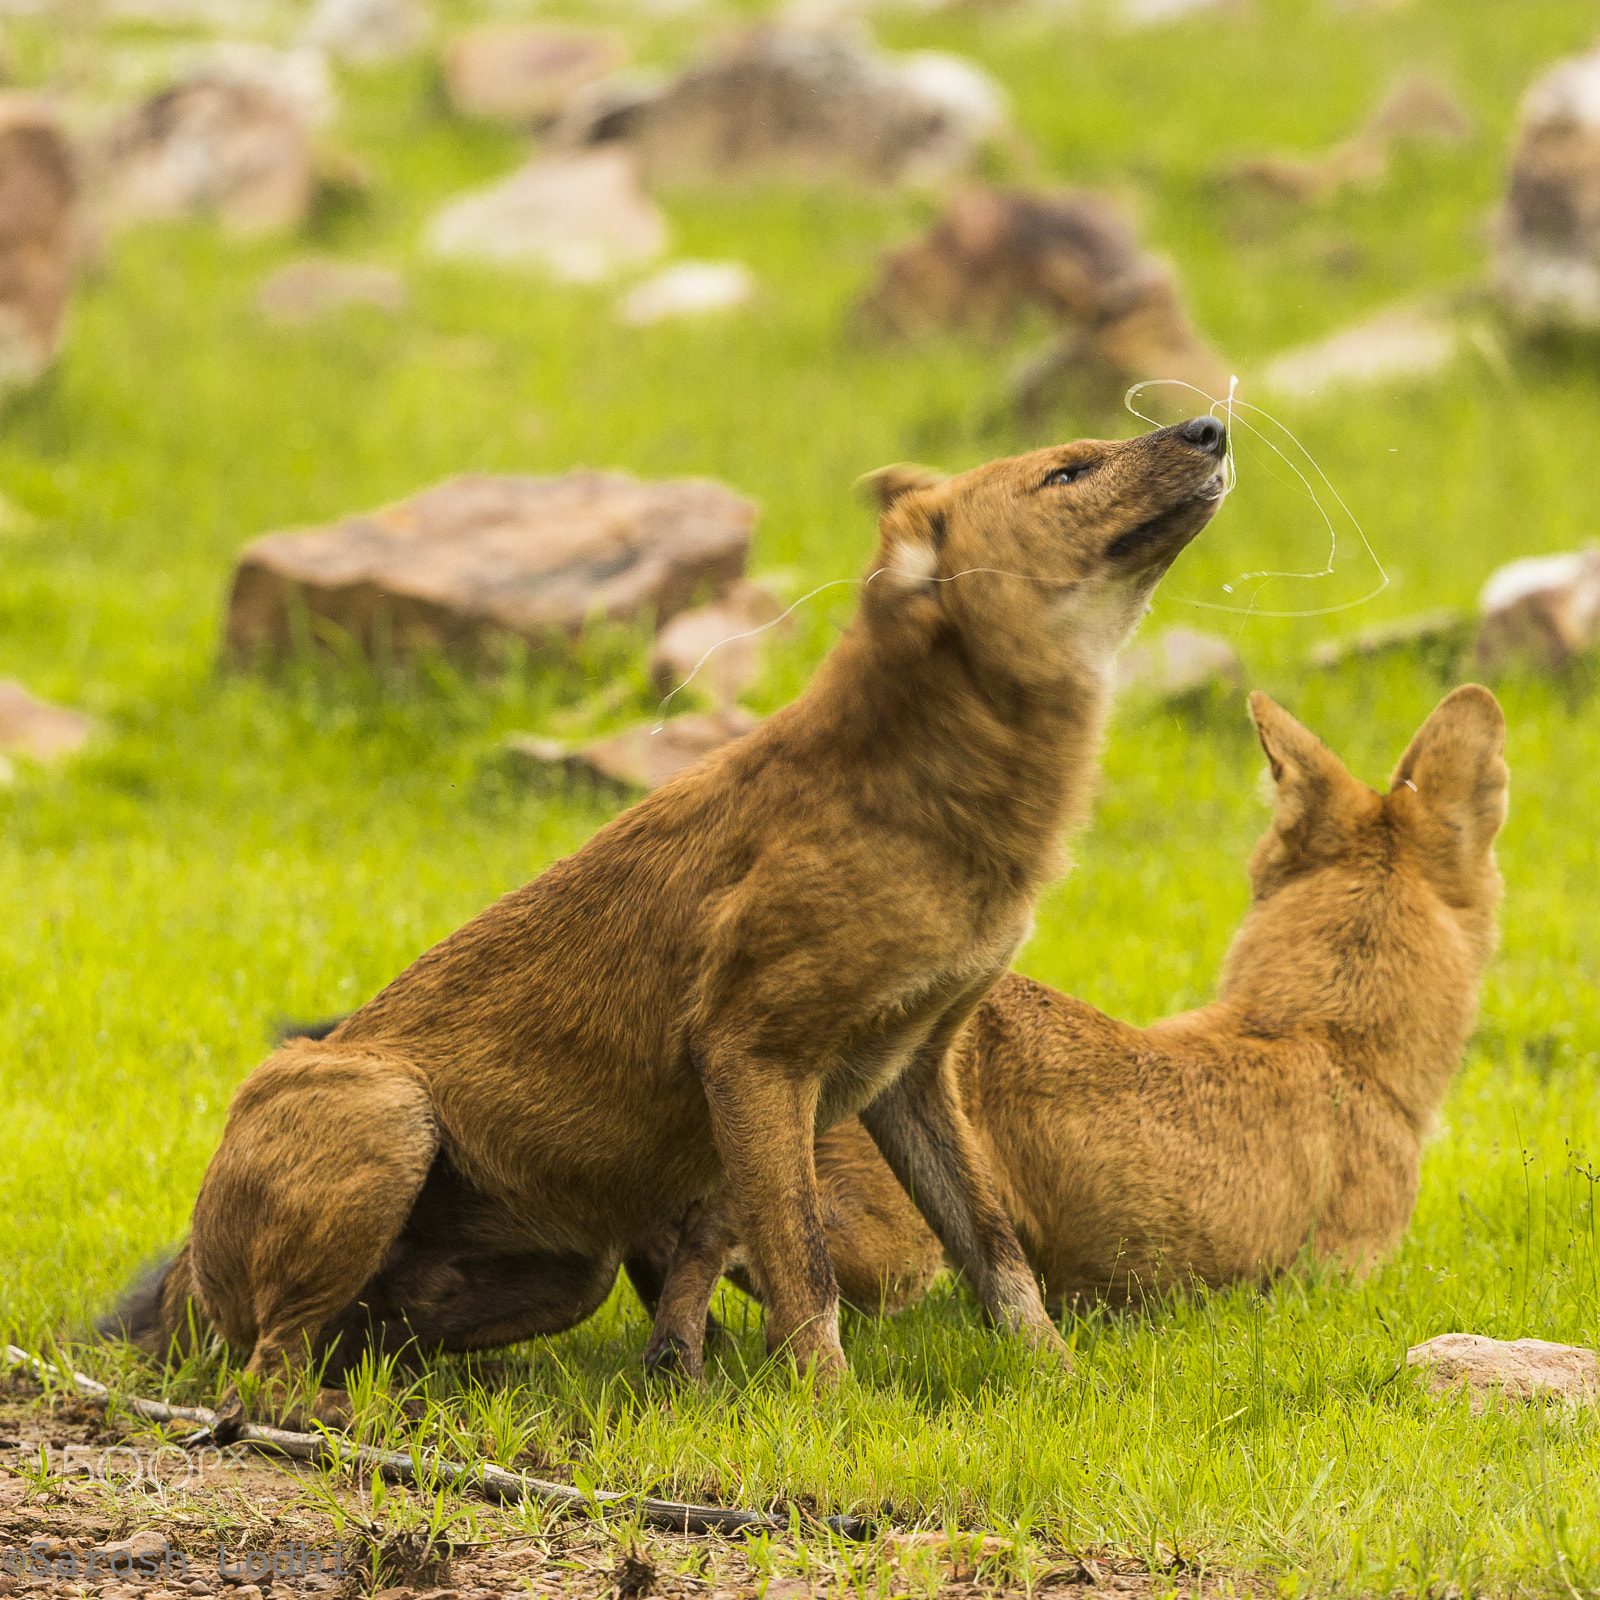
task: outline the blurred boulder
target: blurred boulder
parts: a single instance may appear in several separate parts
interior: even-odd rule
[[[410,54],[421,46],[430,31],[431,17],[422,0],[316,0],[302,36],[303,43],[323,49],[348,64],[359,66],[374,65]]]
[[[330,118],[334,102],[325,60],[320,51],[277,52],[261,47],[233,44],[210,51],[176,81],[117,119],[98,154],[97,184],[102,212],[113,222],[214,215],[229,227],[246,232],[301,226],[309,215],[318,182],[312,131]]]
[[[664,626],[654,642],[650,660],[651,681],[663,697],[691,684],[718,702],[730,702],[755,683],[759,675],[766,629],[783,615],[782,604],[774,595],[748,580],[738,580],[712,603],[680,613]]]
[[[1266,364],[1259,377],[1264,386],[1283,395],[1312,396],[1327,389],[1433,376],[1450,364],[1459,349],[1459,336],[1454,324],[1427,310],[1400,306],[1307,346],[1281,354]]]
[[[936,181],[968,166],[981,144],[1008,125],[1005,93],[974,64],[932,51],[889,57],[852,32],[767,25],[749,29],[650,94],[636,88],[627,106],[557,124],[558,136],[572,142],[625,138],[637,151],[649,182],[793,180],[804,182],[850,181],[873,186]]]
[[[1531,325],[1600,329],[1600,49],[1587,55],[1560,62],[1535,82],[1524,97],[1508,188],[1495,222],[1495,283],[1502,302],[1515,317]]]
[[[1406,1365],[1424,1370],[1426,1391],[1434,1396],[1466,1391],[1473,1412],[1481,1412],[1490,1396],[1525,1401],[1546,1398],[1573,1406],[1593,1402],[1600,1393],[1600,1361],[1590,1349],[1528,1338],[1506,1342],[1464,1332],[1438,1336],[1406,1350]]]
[[[754,291],[754,280],[748,269],[739,263],[684,261],[671,264],[630,290],[619,302],[618,314],[625,323],[640,325],[734,308],[749,301]]]
[[[1231,644],[1220,636],[1174,627],[1125,648],[1117,660],[1116,680],[1119,690],[1144,690],[1166,698],[1177,698],[1219,688],[1231,691],[1243,691],[1247,681],[1243,665]]]
[[[1518,560],[1498,569],[1487,581],[1480,596],[1481,620],[1474,648],[1479,670],[1491,674],[1518,663],[1554,673],[1564,671],[1600,640],[1600,546],[1578,552]]]
[[[1130,383],[1154,379],[1178,380],[1214,399],[1228,393],[1229,371],[1188,323],[1171,269],[1142,250],[1134,229],[1110,202],[1094,194],[1070,191],[1050,194],[976,188],[957,195],[926,234],[886,256],[878,281],[857,309],[866,330],[888,336],[907,336],[932,327],[999,337],[1013,327],[1025,307],[1040,311],[1063,328],[1060,338],[1021,375],[1018,402],[1029,413],[1071,397],[1090,409],[1115,407]],[[1193,414],[1193,395],[1184,395],[1183,415]]]
[[[226,630],[226,648],[236,662],[289,653],[333,625],[372,658],[435,650],[480,654],[495,635],[518,635],[539,651],[559,650],[592,619],[631,624],[647,616],[663,624],[707,591],[715,593],[741,576],[756,512],[753,504],[716,483],[700,480],[643,482],[621,474],[578,471],[560,477],[468,476],[453,479],[397,504],[323,528],[267,535],[244,548],[235,573]]]
[[[498,183],[448,203],[429,224],[427,244],[436,256],[504,266],[535,263],[566,282],[594,282],[658,256],[666,248],[667,230],[664,216],[640,189],[633,155],[625,149],[604,147],[589,151],[554,155],[533,161]]]
[[[445,56],[444,77],[450,104],[461,115],[535,126],[554,118],[580,89],[616,71],[627,60],[627,44],[618,34],[608,31],[547,24],[491,24],[473,29],[452,41]]]
[[[72,147],[56,116],[43,102],[22,94],[0,93],[0,391],[35,381],[53,361],[61,341],[74,272],[77,243],[77,174]]]
[[[0,680],[0,751],[41,760],[48,760],[72,753],[82,746],[93,732],[94,722],[86,715],[36,699],[20,684],[11,680]]]
[[[755,728],[761,719],[745,709],[730,705],[708,713],[692,713],[634,727],[576,750],[556,741],[529,735],[509,735],[503,746],[515,770],[528,777],[555,775],[601,788],[651,790],[674,778],[700,759]]]
[[[1246,158],[1230,167],[1224,177],[1234,185],[1299,202],[1321,201],[1349,187],[1378,185],[1386,178],[1394,145],[1407,142],[1463,143],[1473,135],[1474,120],[1442,84],[1427,74],[1412,74],[1398,81],[1351,137],[1316,157],[1269,155]]]
[[[1338,668],[1349,662],[1372,658],[1403,650],[1443,650],[1454,656],[1469,640],[1471,623],[1458,612],[1439,610],[1380,624],[1363,630],[1348,638],[1322,641],[1309,652],[1310,665],[1325,670]]]
[[[305,324],[346,306],[360,303],[393,312],[403,307],[406,296],[404,280],[393,270],[378,266],[327,259],[312,258],[287,263],[271,274],[258,290],[257,305],[267,319],[280,325]]]

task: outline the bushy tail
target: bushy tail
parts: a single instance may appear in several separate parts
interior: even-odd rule
[[[188,1351],[201,1320],[197,1306],[191,1311],[193,1291],[189,1243],[185,1242],[178,1250],[143,1272],[114,1308],[95,1321],[94,1332],[99,1338],[124,1341],[161,1359]]]

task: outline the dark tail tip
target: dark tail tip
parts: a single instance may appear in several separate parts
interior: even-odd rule
[[[167,1277],[180,1252],[175,1251],[144,1271],[115,1307],[96,1320],[93,1326],[94,1335],[101,1339],[127,1342],[153,1355],[162,1356],[166,1354],[172,1331],[166,1327],[163,1311],[164,1291]]]
[[[321,1040],[327,1038],[346,1018],[342,1015],[331,1019],[326,1019],[311,1023],[281,1022],[275,1030],[275,1041],[281,1045],[296,1039]]]

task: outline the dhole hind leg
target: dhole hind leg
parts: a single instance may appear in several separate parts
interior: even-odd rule
[[[494,1348],[564,1331],[589,1317],[607,1297],[617,1277],[619,1254],[613,1247],[547,1249],[493,1197],[465,1178],[441,1149],[381,1267],[324,1332],[325,1343],[333,1348],[329,1371],[342,1377],[367,1349],[418,1360],[435,1351],[466,1352]]]
[[[729,1197],[723,1192],[691,1208],[679,1231],[677,1243],[663,1277],[650,1340],[643,1359],[646,1371],[652,1375],[674,1376],[693,1381],[703,1376],[710,1302],[738,1238]]]
[[[220,1146],[204,1177],[194,1211],[189,1260],[197,1300],[230,1345],[253,1350],[244,1372],[264,1386],[252,1409],[282,1421],[298,1420],[287,1411],[311,1361],[325,1348],[324,1331],[377,1272],[402,1231],[433,1162],[439,1141],[427,1087],[416,1067],[393,1052],[306,1041],[281,1050],[248,1078],[234,1099]],[[224,1434],[244,1418],[243,1401],[236,1390],[225,1396],[221,1412]],[[312,1413],[330,1421],[341,1416],[340,1396],[324,1393],[317,1396]]]

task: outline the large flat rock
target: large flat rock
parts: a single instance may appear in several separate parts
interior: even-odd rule
[[[1436,1396],[1464,1390],[1474,1411],[1480,1410],[1491,1395],[1522,1402],[1544,1397],[1570,1405],[1593,1402],[1600,1394],[1600,1361],[1592,1350],[1529,1338],[1507,1341],[1466,1333],[1439,1335],[1407,1350],[1406,1363],[1424,1370],[1426,1391]]]
[[[659,626],[706,592],[718,593],[742,574],[756,512],[754,504],[717,483],[701,480],[642,482],[624,474],[578,471],[560,477],[470,476],[455,478],[393,505],[322,528],[267,535],[244,548],[236,571],[226,626],[226,651],[237,662],[285,654],[336,626],[371,656],[436,650],[477,652],[495,635],[518,635],[539,650],[558,649],[592,618],[627,624],[649,614]]]
[[[642,723],[583,747],[571,748],[557,741],[532,735],[512,734],[503,745],[514,767],[527,777],[557,776],[602,790],[647,791],[663,785],[711,753],[755,728],[761,719],[742,707],[728,705],[706,713],[691,713],[654,723]]]

